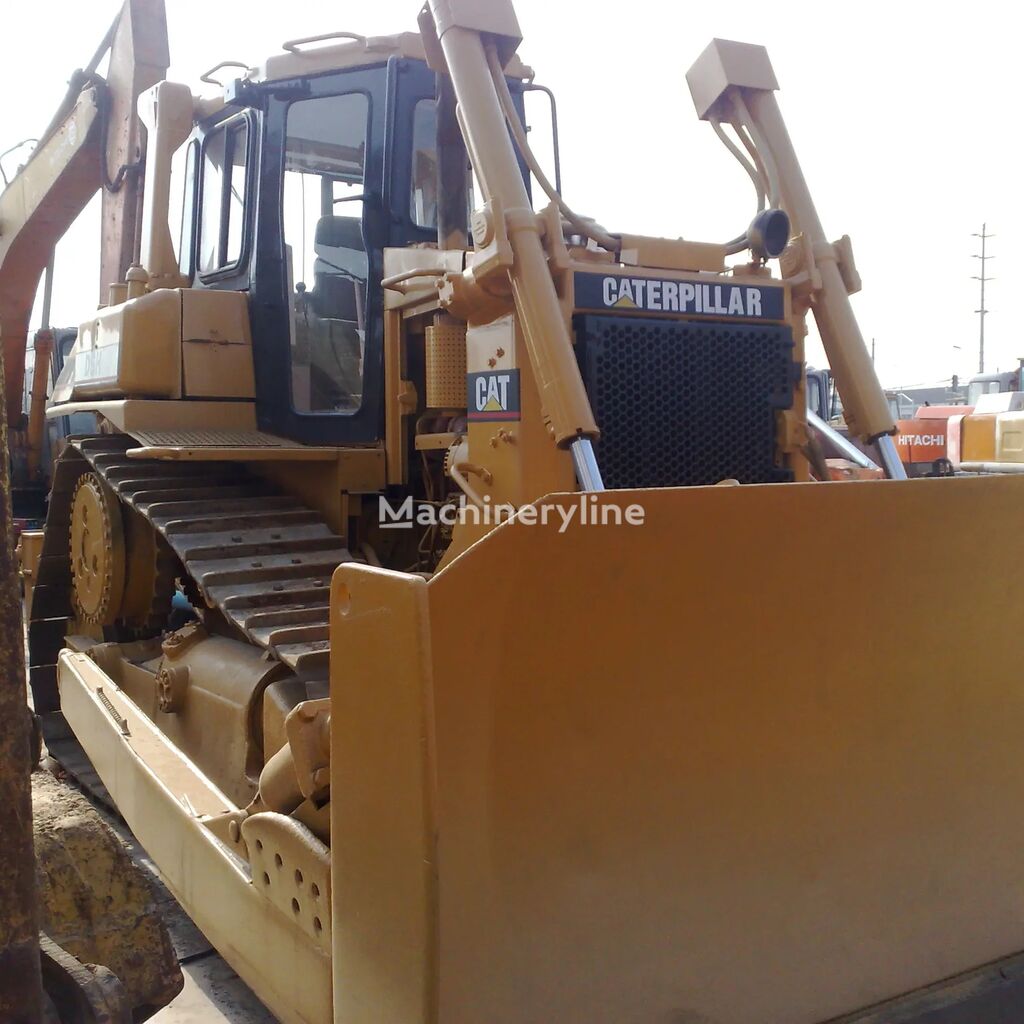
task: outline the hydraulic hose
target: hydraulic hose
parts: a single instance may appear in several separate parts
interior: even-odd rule
[[[565,219],[581,235],[591,239],[610,252],[616,252],[620,247],[619,240],[591,220],[578,214],[569,207],[548,179],[532,151],[515,107],[496,49],[491,43],[485,47],[489,68],[503,113],[517,147],[532,174],[548,197],[558,208]]]

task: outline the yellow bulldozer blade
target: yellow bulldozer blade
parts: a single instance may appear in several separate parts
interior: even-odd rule
[[[639,1024],[810,1024],[848,1013],[1024,950],[1024,694],[1020,666],[1023,479],[946,480],[719,487],[605,493],[596,506],[643,506],[643,527],[506,523],[429,580],[351,564],[337,570],[332,601],[332,846],[335,1021]],[[580,494],[548,500],[578,506]]]

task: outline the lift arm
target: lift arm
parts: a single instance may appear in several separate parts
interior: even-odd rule
[[[420,21],[430,65],[450,75],[464,139],[487,202],[473,217],[473,233],[477,251],[469,273],[495,268],[506,270],[544,409],[550,418],[556,443],[571,450],[581,489],[602,491],[603,487],[591,443],[599,434],[573,352],[573,346],[547,263],[538,219],[534,214],[506,124],[495,78],[511,58],[522,38],[511,0],[429,0]]]
[[[714,123],[731,123],[748,147],[763,178],[771,206],[781,205],[790,216],[798,244],[795,273],[790,278],[795,294],[806,295],[836,380],[850,432],[869,443],[877,440],[888,477],[905,477],[892,437],[897,430],[872,364],[848,296],[860,288],[847,238],[833,244],[826,236],[775,96],[777,82],[765,47],[714,39],[686,75],[699,117]]]

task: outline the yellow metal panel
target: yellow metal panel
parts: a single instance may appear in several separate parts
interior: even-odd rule
[[[251,345],[251,337],[247,297],[245,293],[227,291],[209,291],[186,289],[180,292],[182,304],[182,337],[187,341],[207,341]]]
[[[435,832],[429,701],[429,639],[426,629],[426,586],[422,578],[380,570],[352,575],[336,572],[332,582],[331,789],[332,885],[334,894],[333,949],[335,1024],[426,1024],[436,1019],[436,897]],[[355,643],[352,659],[346,648]]]
[[[406,339],[401,312],[393,309],[386,309],[384,317],[384,364],[385,386],[385,435],[387,484],[396,484],[404,482],[407,471],[407,440],[408,432],[405,427],[405,417],[415,412],[417,397],[413,383],[402,377],[402,355]]]
[[[520,414],[519,419],[500,421],[470,421],[468,427],[470,463],[485,471],[472,479],[472,486],[481,498],[494,504],[510,503],[516,506],[529,502],[540,492],[571,489],[575,481],[571,453],[554,445],[546,421],[538,386],[531,363],[527,356],[523,327],[510,315],[486,325],[470,327],[467,333],[467,369],[471,372],[519,370]],[[457,526],[453,541],[445,555],[444,562],[450,561],[488,529],[471,522]]]
[[[155,292],[127,302],[121,309],[123,313],[119,324],[117,313],[112,311],[109,325],[110,341],[119,340],[118,389],[124,395],[181,397],[181,293],[173,290]],[[101,322],[107,318],[100,312]]]
[[[713,39],[687,73],[686,77],[699,118],[707,118],[720,98],[731,88],[766,90],[777,90],[778,84],[767,51],[763,46],[721,39]]]
[[[182,340],[185,395],[192,397],[255,398],[254,372],[247,298],[242,292],[189,290],[180,291],[182,306]]]
[[[181,398],[181,293],[176,290],[160,290],[128,301],[118,306],[100,309],[91,320],[81,325],[77,342],[73,350],[74,374],[72,398],[77,400],[90,395]],[[55,395],[55,401],[61,401],[65,395]]]
[[[649,268],[661,268],[682,271],[706,271],[721,274],[725,269],[725,247],[717,244],[692,242],[681,239],[670,239],[622,234],[622,246],[621,259],[623,263]]]
[[[48,418],[82,412],[95,412],[109,420],[118,429],[126,432],[143,434],[154,431],[194,429],[197,423],[202,424],[204,430],[256,431],[255,405],[249,402],[183,401],[156,401],[135,399],[84,401],[50,406],[47,411]]]
[[[239,344],[222,344],[209,342],[185,341],[182,346],[185,393],[187,397],[232,398],[255,398],[254,368],[251,347]]]
[[[961,452],[960,459],[962,463],[985,462],[996,461],[996,414],[973,414],[962,419],[961,430]]]
[[[995,461],[1006,463],[1024,463],[1024,412],[1009,412],[996,415],[995,438]]]
[[[261,82],[313,75],[326,71],[365,66],[384,62],[391,56],[420,60],[425,60],[424,46],[420,33],[405,32],[397,35],[370,37],[364,40],[345,41],[339,45],[317,45],[305,46],[270,56],[265,62],[253,68],[244,76],[248,81]],[[514,58],[505,70],[511,77],[522,78],[533,77],[530,69]],[[208,99],[207,104],[214,102]]]
[[[437,800],[438,1021],[451,1022],[714,1020],[736,1024],[812,1024],[1024,949],[1024,772],[1024,713],[1017,649],[1021,602],[1005,599],[1005,566],[1024,561],[1024,479],[1007,477],[691,489],[603,494],[596,504],[639,502],[647,513],[644,527],[506,525],[493,531],[426,583],[352,564],[337,570],[335,599],[350,610],[335,619],[332,695],[345,711],[336,717],[335,784],[349,811],[333,825],[354,860],[335,850],[335,906],[350,908],[348,945],[364,952],[344,980],[363,993],[415,970],[415,944],[430,941],[421,904],[398,898],[396,886],[427,875],[434,862],[416,797]],[[948,590],[948,564],[958,565],[956,629],[936,610],[934,595]],[[395,914],[386,934],[402,941],[374,943],[380,900]],[[409,752],[413,741],[428,762],[426,770]]]
[[[273,480],[287,493],[297,496],[308,506],[323,515],[331,529],[343,537],[349,532],[347,495],[375,494],[384,488],[385,460],[383,448],[368,448],[330,449],[331,460],[297,459],[285,450],[279,460],[254,460],[249,464],[253,473]]]

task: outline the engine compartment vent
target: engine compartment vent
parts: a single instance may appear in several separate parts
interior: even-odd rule
[[[579,315],[575,321],[578,360],[601,436],[595,447],[606,486],[613,489],[713,484],[730,477],[746,484],[791,481],[793,472],[776,465],[776,411],[791,408],[801,367],[793,359],[793,335],[788,325],[659,320],[650,318]]]

